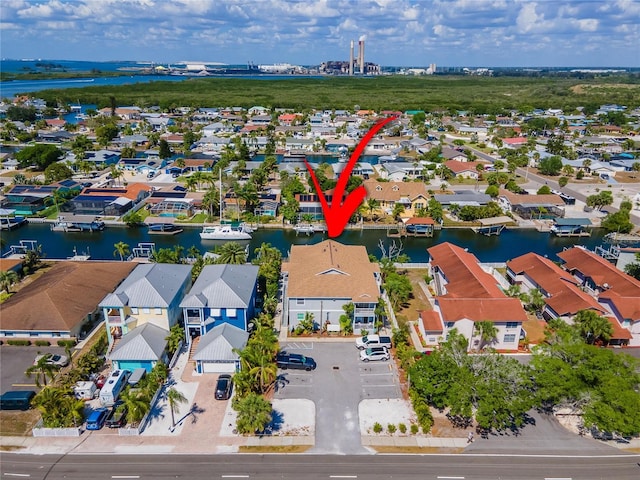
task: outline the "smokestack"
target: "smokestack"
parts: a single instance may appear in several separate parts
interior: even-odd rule
[[[353,75],[354,55],[354,42],[355,41],[351,40],[350,47],[350,52],[349,71],[349,76],[351,76]]]
[[[360,74],[364,74],[364,39],[362,36],[359,42],[359,58],[358,62],[360,71]]]

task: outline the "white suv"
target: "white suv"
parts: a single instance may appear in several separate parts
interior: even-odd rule
[[[365,362],[378,360],[387,361],[391,358],[388,349],[385,347],[372,347],[360,351],[360,359]]]

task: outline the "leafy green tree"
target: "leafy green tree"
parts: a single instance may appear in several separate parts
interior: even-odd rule
[[[567,177],[563,176],[558,179],[558,183],[560,187],[560,188],[564,187],[568,184],[569,180]]]
[[[131,228],[141,226],[143,223],[142,217],[139,211],[128,211],[122,218],[126,225]]]
[[[125,146],[127,147],[122,148],[120,155],[121,155],[121,158],[135,158],[137,154],[137,153],[136,149],[130,146]]]
[[[396,309],[405,304],[409,299],[412,293],[412,286],[409,277],[393,272],[388,274],[383,284],[383,286],[387,293],[394,309]]]
[[[165,139],[160,139],[159,144],[159,156],[162,160],[163,159],[171,157],[172,153],[168,143]]]
[[[499,194],[499,187],[496,185],[489,185],[485,191],[485,193],[493,198],[497,198],[497,197]]]
[[[611,191],[605,190],[593,195],[588,196],[586,200],[586,204],[599,210],[603,207],[609,205],[613,204],[613,196]]]
[[[23,122],[27,121],[32,122],[36,120],[37,116],[37,111],[35,107],[26,107],[14,105],[10,105],[6,112],[6,116],[8,120],[15,121],[19,121]]]
[[[272,420],[272,404],[259,394],[251,393],[235,403],[234,408],[238,413],[236,426],[239,433],[245,435],[258,433],[264,431]]]
[[[170,355],[173,355],[178,349],[180,345],[183,341],[185,337],[185,333],[183,328],[178,324],[171,327],[169,334],[165,339],[167,342],[167,350]]]
[[[103,146],[107,146],[113,139],[117,137],[119,130],[117,125],[113,122],[109,122],[99,126],[95,128],[96,135],[96,139],[99,145]]]
[[[58,161],[63,156],[63,152],[53,145],[47,144],[37,144],[32,146],[28,146],[16,153],[15,157],[18,162],[20,167],[24,168],[32,166],[39,170],[45,170],[50,165]]]
[[[157,250],[151,259],[153,262],[160,263],[179,264],[183,263],[184,247],[180,245],[175,245],[173,249],[168,248],[164,248]]]
[[[594,310],[581,310],[574,316],[574,324],[580,334],[587,344],[593,344],[600,341],[607,343],[609,341],[613,332],[613,328],[610,322],[605,317],[601,316]]]
[[[57,162],[51,164],[45,168],[45,183],[52,183],[70,178],[73,176],[73,171],[66,165],[62,163]]]
[[[172,428],[175,428],[175,413],[179,413],[180,409],[180,405],[189,401],[180,391],[173,387],[166,392],[166,396],[171,414]]]
[[[635,253],[635,262],[628,263],[624,268],[625,273],[629,275],[638,280],[640,280],[640,253]]]
[[[556,155],[553,155],[544,159],[540,160],[539,165],[539,170],[541,174],[552,176],[557,176],[560,172],[562,168],[562,161],[560,156]]]
[[[436,221],[441,222],[443,218],[443,211],[442,204],[432,197],[428,203],[429,213],[431,217]]]
[[[223,245],[217,249],[217,252],[220,256],[217,261],[217,263],[222,264],[233,264],[238,265],[245,264],[247,260],[247,255],[245,247],[236,242],[228,242]]]
[[[540,187],[537,192],[538,195],[544,195],[549,194],[551,193],[551,189],[548,185],[544,185]]]
[[[129,245],[121,241],[114,244],[115,251],[114,249],[113,256],[119,255],[121,261],[124,261],[125,257],[129,255],[130,252]]]
[[[0,271],[0,289],[4,290],[7,294],[11,293],[10,290],[13,285],[18,282],[19,278],[16,272],[11,270],[6,271]]]
[[[629,210],[622,209],[620,211],[608,214],[602,221],[601,225],[607,232],[628,233],[633,230],[634,226],[630,219],[630,215]]]

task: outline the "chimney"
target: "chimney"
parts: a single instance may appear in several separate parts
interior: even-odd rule
[[[359,58],[358,62],[360,70],[360,74],[364,74],[364,40],[362,37],[359,41]]]
[[[349,76],[352,76],[353,74],[354,58],[354,42],[355,41],[351,40],[350,47],[350,52],[349,71]]]

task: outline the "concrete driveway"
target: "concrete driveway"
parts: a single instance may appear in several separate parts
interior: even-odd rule
[[[368,452],[362,447],[358,413],[358,406],[362,400],[374,398],[401,398],[401,394],[396,367],[394,361],[363,362],[359,360],[359,353],[353,342],[301,342],[282,343],[281,349],[294,353],[298,353],[314,358],[317,364],[316,370],[311,372],[284,370],[279,370],[279,377],[274,398],[281,399],[305,398],[314,401],[316,406],[315,446],[310,452],[317,453],[352,454]]]
[[[0,348],[0,380],[0,388],[3,393],[9,390],[37,390],[35,383],[35,377],[29,378],[24,372],[33,365],[34,360],[37,354],[41,353],[64,354],[64,348],[55,346],[43,347],[28,346],[24,347],[18,346],[2,345]]]

